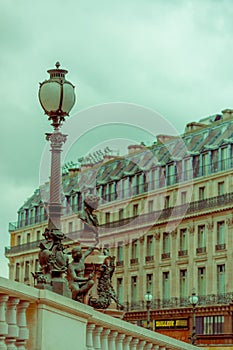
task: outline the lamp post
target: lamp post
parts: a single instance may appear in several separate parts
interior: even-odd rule
[[[147,314],[147,329],[150,329],[150,312],[151,302],[153,297],[150,291],[147,291],[147,292],[144,297],[146,302]]]
[[[191,296],[189,298],[190,304],[191,304],[193,308],[192,312],[193,310],[193,317],[192,332],[190,338],[191,344],[196,345],[196,339],[197,341],[196,332],[196,323],[195,312],[196,306],[198,302],[198,297],[195,293],[194,291]]]
[[[61,63],[57,62],[56,65],[56,69],[51,69],[47,71],[50,75],[50,79],[40,83],[39,96],[40,103],[45,113],[51,121],[51,125],[53,126],[53,133],[46,133],[46,140],[51,142],[51,165],[50,188],[50,194],[48,208],[49,221],[48,222],[48,230],[60,230],[61,226],[61,212],[62,208],[61,201],[61,159],[62,145],[65,143],[67,135],[62,134],[59,130],[66,117],[72,108],[75,102],[74,85],[66,80],[65,76],[69,71],[59,68]]]
[[[40,83],[39,94],[39,98],[42,108],[50,121],[53,128],[53,133],[46,133],[46,139],[51,143],[51,163],[50,186],[50,190],[48,208],[48,226],[43,234],[47,242],[42,241],[39,245],[40,249],[38,257],[41,268],[39,272],[35,272],[34,277],[37,281],[36,287],[42,289],[49,289],[60,294],[67,295],[67,281],[63,277],[63,273],[67,270],[68,258],[63,245],[62,240],[66,237],[61,231],[61,216],[62,212],[61,193],[61,187],[62,183],[61,174],[61,158],[62,146],[66,140],[67,135],[61,134],[60,129],[63,122],[64,122],[75,102],[74,86],[64,78],[68,71],[60,68],[58,61],[55,69],[47,70],[50,75],[50,79]]]

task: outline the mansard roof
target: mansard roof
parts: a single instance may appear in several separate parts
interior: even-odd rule
[[[164,137],[164,144],[160,139],[151,146],[147,147],[142,146],[136,147],[134,152],[130,152],[125,156],[118,156],[106,161],[101,164],[91,165],[83,169],[77,169],[77,173],[63,176],[63,193],[66,195],[72,195],[72,193],[80,192],[84,191],[88,188],[93,188],[99,185],[113,182],[128,176],[132,176],[137,173],[142,173],[147,171],[156,166],[164,166],[172,162],[181,160],[182,158],[197,155],[202,152],[214,150],[224,145],[233,143],[233,120],[232,116],[225,120],[222,118],[215,120],[215,118],[210,119],[208,124],[198,124],[197,129],[187,132],[179,137]],[[23,205],[20,210],[32,207],[41,203],[41,198],[40,191],[38,188],[34,193]],[[43,198],[49,198],[49,187],[48,183],[41,187],[43,194]]]

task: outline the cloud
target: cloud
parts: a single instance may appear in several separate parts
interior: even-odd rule
[[[17,203],[23,204],[26,193],[33,192],[38,181],[40,157],[45,144],[44,133],[49,132],[51,128],[38,102],[38,83],[48,78],[47,70],[59,59],[63,67],[69,70],[67,78],[76,85],[77,100],[73,113],[97,104],[112,102],[128,102],[143,105],[159,112],[173,124],[175,128],[182,132],[186,123],[220,111],[225,108],[231,108],[233,85],[233,50],[232,43],[233,25],[232,21],[233,5],[231,0],[216,1],[210,0],[184,1],[155,1],[147,0],[143,1],[123,0],[116,2],[104,0],[100,2],[81,0],[60,1],[55,0],[35,2],[24,0],[19,2],[3,0],[0,5],[0,38],[1,52],[0,63],[1,85],[0,91],[1,131],[0,145],[1,149],[1,188],[2,200],[8,198],[3,220],[6,224],[12,216],[16,216],[15,197],[11,194],[16,193]],[[9,236],[4,228],[4,238]]]

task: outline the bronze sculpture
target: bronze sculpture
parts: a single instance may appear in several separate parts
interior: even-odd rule
[[[67,276],[69,287],[72,293],[72,299],[80,302],[84,302],[84,297],[89,290],[94,284],[93,278],[95,274],[89,274],[88,278],[84,276],[85,268],[85,264],[84,262],[86,257],[90,254],[91,254],[95,247],[91,247],[83,254],[80,246],[79,246],[72,248],[72,255],[73,261],[68,265]]]

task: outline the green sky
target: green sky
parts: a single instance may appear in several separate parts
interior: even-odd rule
[[[6,275],[6,264],[3,257],[4,246],[9,245],[8,222],[16,220],[16,211],[39,184],[41,171],[41,160],[46,143],[44,133],[52,131],[38,101],[38,83],[48,78],[47,69],[52,68],[58,59],[69,72],[67,78],[76,86],[77,100],[70,120],[76,116],[76,129],[72,129],[69,123],[63,128],[70,134],[80,134],[79,142],[72,136],[73,143],[67,152],[67,157],[77,153],[76,147],[82,153],[84,135],[93,125],[95,136],[89,132],[91,142],[85,139],[84,153],[89,151],[88,146],[102,145],[106,140],[118,139],[151,142],[159,131],[173,130],[182,133],[187,122],[196,121],[208,115],[220,113],[222,109],[233,107],[233,47],[232,43],[233,29],[233,0],[199,0],[193,1],[165,0],[126,0],[122,1],[50,0],[33,1],[27,0],[1,0],[0,5],[0,58],[1,96],[0,100],[1,120],[1,170],[0,174],[1,200],[0,232],[1,238],[0,267],[0,275]],[[117,102],[142,106],[147,110],[158,112],[163,123],[157,123],[156,112],[149,131],[147,118],[144,125],[140,113],[130,117],[127,111],[120,114],[121,118],[114,117],[114,107],[108,119],[104,121],[101,116],[86,118],[89,113],[79,112],[96,105],[105,107]],[[119,124],[119,129],[108,126],[115,121]],[[116,143],[116,148],[120,148],[121,142]]]

